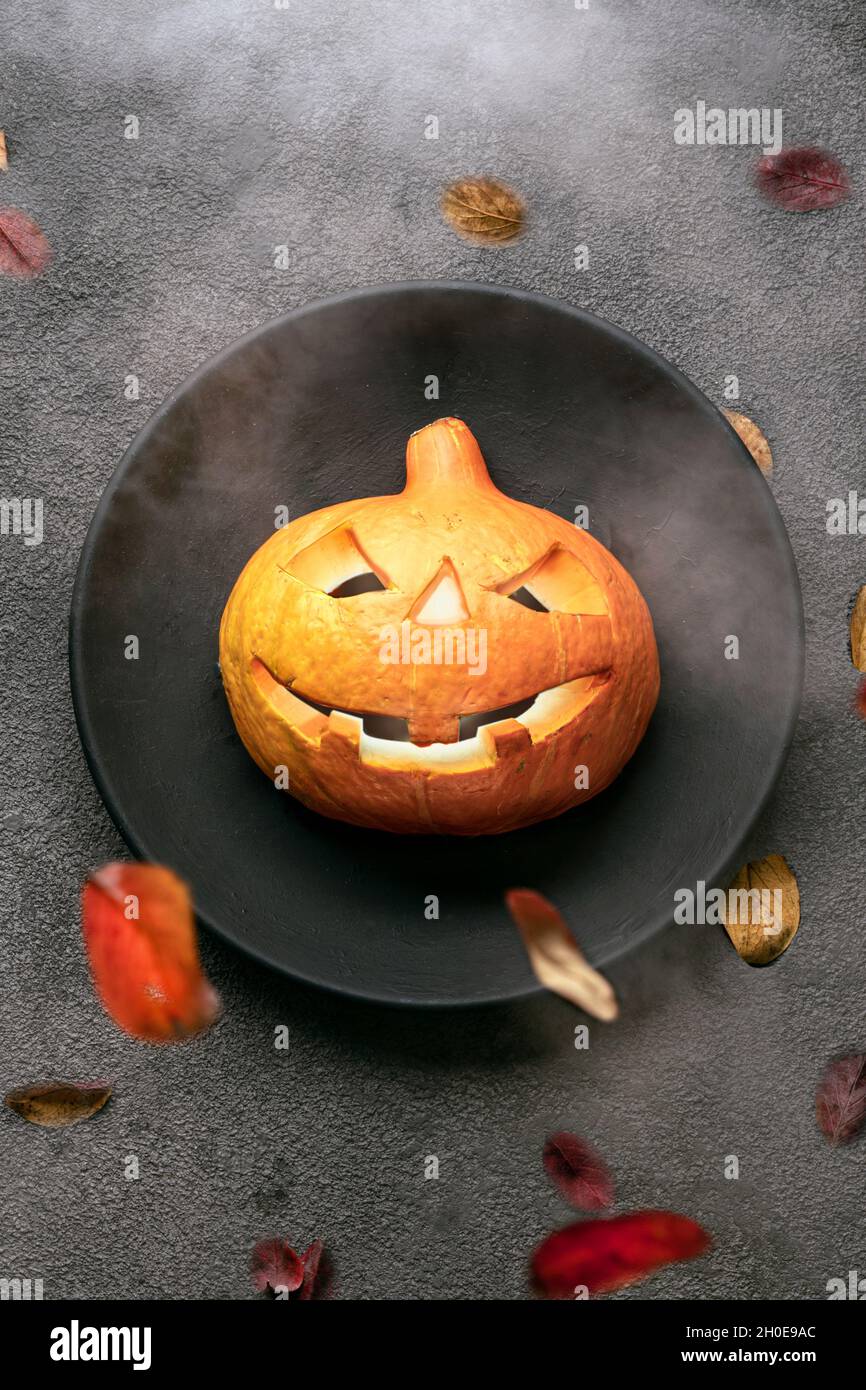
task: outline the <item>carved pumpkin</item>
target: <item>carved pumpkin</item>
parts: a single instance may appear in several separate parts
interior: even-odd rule
[[[220,666],[233,718],[245,746],[263,771],[308,806],[332,818],[395,832],[479,834],[511,830],[557,814],[604,790],[635,751],[655,706],[659,685],[658,659],[649,611],[634,582],[610,553],[587,533],[550,512],[511,499],[496,488],[469,427],[457,419],[442,419],[417,432],[408,442],[406,486],[401,494],[340,503],[304,516],[276,531],[253,555],[235,585],[222,616]]]

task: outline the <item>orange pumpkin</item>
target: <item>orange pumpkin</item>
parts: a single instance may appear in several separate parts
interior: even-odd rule
[[[404,492],[326,507],[280,528],[252,556],[231,592],[221,623],[219,662],[232,714],[244,745],[264,772],[308,806],[332,818],[395,832],[485,834],[511,830],[560,813],[601,791],[614,779],[642,739],[659,693],[659,668],[651,618],[638,588],[614,557],[587,533],[550,512],[508,498],[492,482],[475,438],[463,421],[451,418],[432,423],[409,438]]]

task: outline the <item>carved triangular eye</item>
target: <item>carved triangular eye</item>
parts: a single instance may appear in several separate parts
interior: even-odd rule
[[[603,616],[609,612],[603,589],[589,569],[572,554],[556,543],[538,560],[527,569],[498,584],[495,591],[536,612],[557,612],[576,615]]]
[[[351,528],[333,531],[296,554],[290,562],[290,573],[303,582],[335,598],[346,598],[365,593],[383,590],[389,586],[388,577],[366,553]]]
[[[386,587],[372,571],[367,571],[351,578],[341,583],[335,588],[330,591],[330,596],[337,599],[346,598],[369,592],[383,591]]]
[[[548,612],[551,610],[524,585],[506,596],[525,607],[534,611],[541,612]]]

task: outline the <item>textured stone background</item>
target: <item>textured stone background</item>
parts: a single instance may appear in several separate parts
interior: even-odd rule
[[[847,607],[866,574],[862,538],[826,536],[825,502],[863,484],[863,248],[859,198],[828,214],[792,217],[759,202],[748,181],[754,150],[674,146],[673,110],[695,102],[783,107],[786,141],[830,146],[863,184],[864,15],[859,0],[608,0],[576,12],[571,0],[438,0],[432,4],[249,0],[7,1],[2,26],[0,117],[13,155],[0,198],[36,216],[57,248],[56,264],[39,281],[0,283],[0,492],[46,499],[45,544],[2,538],[2,820],[0,1081],[4,1088],[48,1077],[111,1078],[116,1096],[99,1117],[70,1131],[46,1132],[0,1117],[0,1276],[43,1277],[47,1297],[250,1297],[246,1256],[255,1238],[282,1231],[297,1245],[322,1235],[334,1250],[343,1298],[524,1298],[527,1253],[567,1212],[541,1173],[540,1150],[547,1132],[564,1125],[592,1138],[616,1167],[621,1207],[672,1205],[704,1221],[717,1240],[709,1258],[664,1273],[621,1297],[822,1297],[828,1277],[866,1266],[863,1142],[834,1152],[815,1130],[812,1093],[827,1056],[864,1045],[864,729],[850,710],[855,681],[846,646]],[[625,1017],[575,1052],[573,1010],[548,996],[519,1006],[436,1016],[353,1005],[290,985],[208,937],[203,954],[227,1006],[217,1029],[189,1048],[147,1049],[120,1035],[97,1006],[82,956],[76,902],[86,868],[125,853],[84,767],[71,710],[65,652],[67,611],[79,549],[98,498],[127,443],[162,398],[211,353],[279,311],[354,285],[422,276],[497,281],[555,294],[620,323],[669,357],[720,403],[725,373],[739,375],[742,407],[766,428],[776,453],[775,493],[792,537],[805,595],[809,652],[802,719],[787,771],[747,850],[785,852],[800,877],[804,920],[794,948],[770,970],[748,970],[716,929],[677,928],[611,971]],[[526,194],[532,225],[520,244],[499,251],[465,246],[438,219],[441,183],[476,169],[502,174]],[[422,1181],[424,1155],[439,1155],[441,1180]],[[272,1049],[275,1023],[291,1028],[289,1053]],[[123,399],[126,373],[141,376],[141,401]],[[575,243],[589,243],[590,270],[573,270]],[[292,268],[273,270],[273,245],[286,242]],[[740,1156],[740,1181],[723,1180],[724,1155]],[[439,142],[422,138],[426,114],[440,116]],[[124,1181],[124,1157],[140,1159],[141,1181]],[[140,118],[140,140],[123,139],[124,116]]]

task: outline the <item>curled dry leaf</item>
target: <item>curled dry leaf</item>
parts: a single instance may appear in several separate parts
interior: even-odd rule
[[[59,1082],[32,1086],[11,1091],[5,1096],[5,1104],[24,1120],[45,1127],[61,1127],[73,1124],[91,1117],[105,1105],[112,1093],[110,1086],[99,1084],[80,1084]]]
[[[755,176],[758,189],[771,201],[790,212],[807,212],[832,207],[844,199],[849,191],[850,183],[846,170],[832,154],[817,147],[797,147],[782,150],[777,154],[765,155],[758,163]]]
[[[531,1268],[533,1283],[541,1293],[554,1298],[573,1298],[578,1288],[592,1294],[609,1292],[634,1282],[664,1265],[698,1256],[709,1248],[711,1241],[706,1231],[693,1220],[669,1211],[645,1210],[610,1218],[579,1222],[551,1234],[534,1253]]]
[[[191,900],[186,886],[172,871],[156,865],[111,863],[90,876],[83,891],[83,931],[94,982],[104,1007],[121,1029],[148,1042],[167,1042],[193,1036],[211,1025],[219,1010],[219,998],[201,970]]]
[[[322,1242],[316,1239],[300,1257],[281,1237],[261,1242],[254,1249],[251,1258],[251,1274],[254,1285],[260,1292],[269,1291],[275,1296],[290,1300],[309,1301],[320,1297],[326,1292],[330,1279],[330,1265]]]
[[[584,1210],[597,1210],[610,1206],[613,1200],[614,1184],[610,1171],[602,1158],[588,1142],[568,1132],[558,1132],[547,1140],[543,1153],[543,1162],[546,1171],[564,1198],[574,1207]]]
[[[447,187],[442,195],[441,208],[444,217],[454,230],[467,239],[486,244],[507,242],[517,237],[524,227],[525,207],[520,197],[506,185],[491,178],[468,178],[459,180]]]
[[[866,1054],[853,1054],[836,1059],[829,1064],[820,1082],[816,1097],[816,1115],[820,1129],[832,1143],[843,1143],[852,1139],[862,1126],[866,1117]]]
[[[332,1275],[332,1266],[321,1240],[316,1240],[308,1248],[301,1257],[304,1268],[303,1280],[296,1297],[301,1301],[307,1301],[322,1297],[327,1293],[330,1287]]]
[[[601,1021],[611,1021],[618,1016],[618,1004],[612,987],[603,976],[589,965],[558,909],[547,899],[533,890],[513,889],[506,894],[506,904],[521,934],[533,971],[542,985],[574,1003]]]
[[[862,672],[866,672],[866,584],[858,590],[850,620],[850,632],[851,658],[855,667]]]
[[[791,943],[800,924],[800,900],[797,880],[783,855],[770,855],[763,859],[746,864],[738,873],[728,888],[722,913],[727,934],[741,958],[754,967],[767,965],[783,953]]]
[[[765,436],[758,426],[745,415],[735,411],[725,409],[723,413],[746,447],[765,478],[770,478],[772,474],[773,462],[769,444]]]
[[[275,1294],[290,1294],[301,1287],[304,1277],[304,1263],[285,1240],[278,1238],[263,1241],[256,1245],[251,1256],[251,1275],[254,1286],[260,1292],[270,1291]]]
[[[0,171],[6,171],[8,168],[8,152],[6,139],[4,131],[0,130]]]
[[[44,270],[51,260],[52,252],[47,240],[38,225],[18,208],[0,208],[0,273],[19,278],[32,277]]]

